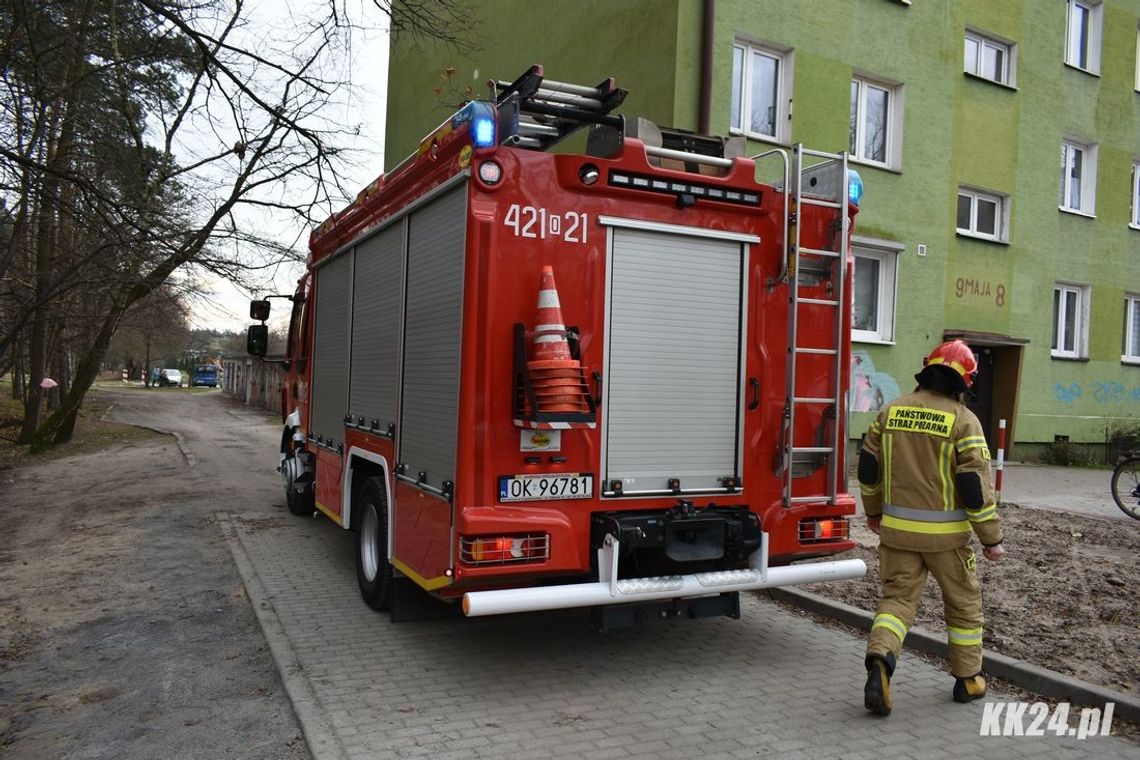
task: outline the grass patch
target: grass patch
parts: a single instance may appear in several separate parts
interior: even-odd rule
[[[29,455],[27,445],[16,444],[23,418],[23,405],[11,397],[11,379],[0,377],[0,470],[21,465],[57,459],[71,455],[89,453],[126,443],[141,442],[166,437],[161,434],[145,429],[125,424],[99,420],[110,406],[108,401],[90,393],[86,397],[78,418],[72,440],[68,443],[38,455]]]

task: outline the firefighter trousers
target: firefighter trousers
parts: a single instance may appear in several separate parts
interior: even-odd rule
[[[976,576],[976,559],[973,549],[968,547],[936,552],[913,552],[880,545],[879,553],[883,595],[879,604],[867,645],[867,655],[893,654],[896,659],[900,656],[903,641],[914,620],[928,573],[933,574],[941,589],[949,645],[951,672],[955,677],[968,677],[980,673],[982,666],[982,643],[983,621],[980,585]]]

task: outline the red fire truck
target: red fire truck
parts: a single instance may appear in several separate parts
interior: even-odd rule
[[[422,140],[417,152],[373,183],[311,234],[309,267],[292,298],[280,463],[289,509],[300,515],[319,511],[355,534],[360,592],[369,605],[382,611],[423,590],[472,616],[572,607],[593,607],[601,629],[663,617],[739,616],[739,591],[864,575],[863,561],[837,560],[792,564],[849,550],[847,516],[855,512],[845,468],[851,276],[848,242],[862,187],[845,158],[796,148],[745,158],[743,138],[713,138],[614,114],[626,94],[611,79],[591,87],[551,81],[537,65],[513,82],[491,81],[489,100],[471,102]],[[547,149],[585,127],[584,151],[554,154]],[[252,327],[251,351],[263,353],[263,324]],[[250,313],[264,322],[269,301],[257,301]]]

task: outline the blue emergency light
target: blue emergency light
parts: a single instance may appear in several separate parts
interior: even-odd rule
[[[848,169],[848,193],[850,201],[855,205],[859,207],[864,190],[863,182],[857,171],[853,169]]]
[[[470,104],[472,111],[472,132],[474,146],[478,148],[493,147],[496,143],[496,118],[494,108],[487,103],[476,101]]]

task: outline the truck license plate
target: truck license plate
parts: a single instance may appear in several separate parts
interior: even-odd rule
[[[593,494],[593,476],[589,474],[569,473],[567,474],[524,474],[500,477],[499,489],[501,502],[591,498]]]

